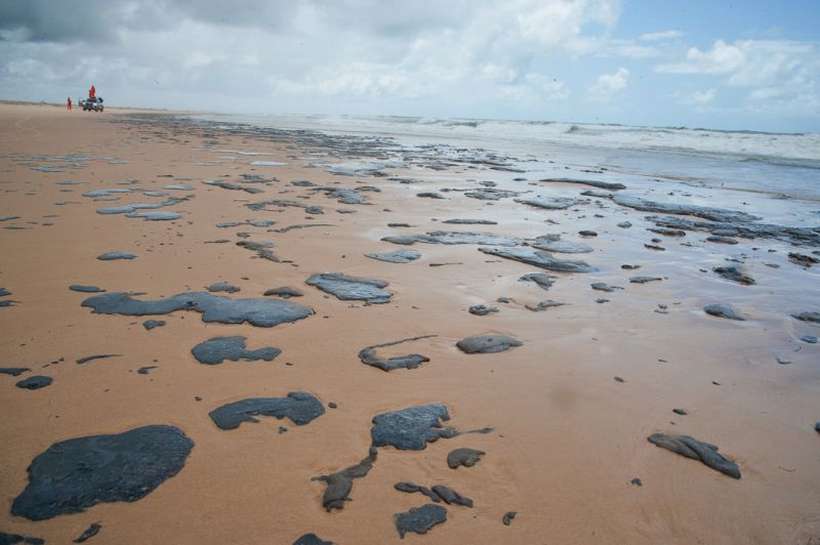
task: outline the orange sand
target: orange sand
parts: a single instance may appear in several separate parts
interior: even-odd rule
[[[399,543],[392,515],[427,502],[423,497],[393,491],[395,481],[448,485],[475,500],[475,509],[448,506],[448,521],[424,536],[409,534],[404,542],[432,544],[808,544],[820,539],[820,437],[811,429],[820,416],[820,379],[816,346],[792,354],[794,322],[773,302],[787,271],[759,271],[758,301],[745,289],[697,272],[715,257],[679,258],[672,250],[659,255],[643,249],[642,214],[613,207],[602,218],[530,209],[506,200],[491,206],[473,199],[415,199],[415,192],[460,184],[451,178],[416,190],[380,179],[339,177],[309,166],[300,151],[261,141],[220,136],[218,149],[247,149],[271,154],[196,166],[228,154],[205,150],[201,134],[176,134],[110,123],[116,111],[92,115],[43,106],[0,105],[0,215],[19,215],[26,230],[0,230],[0,282],[20,304],[0,310],[0,366],[22,366],[54,377],[54,385],[32,393],[12,386],[19,378],[0,376],[0,530],[43,537],[50,543],[68,543],[92,522],[101,521],[104,529],[90,544],[284,544],[309,531],[340,545]],[[84,512],[35,523],[9,515],[11,501],[27,484],[26,468],[33,457],[58,440],[165,423],[180,427],[196,444],[183,470],[139,502],[99,504]],[[141,291],[153,298],[201,288],[222,278],[243,288],[236,296],[253,297],[272,287],[293,286],[306,293],[296,301],[317,310],[310,319],[269,329],[202,323],[198,314],[181,312],[162,317],[169,325],[145,332],[139,317],[95,315],[79,304],[88,295],[69,291],[68,284],[94,284],[115,291]],[[550,231],[546,217],[561,221],[560,231],[599,230],[594,254],[579,256],[602,269],[596,275],[562,275],[549,292],[516,279],[535,268],[481,254],[474,246],[417,245],[423,259],[402,265],[373,261],[362,254],[401,248],[378,240],[384,235],[446,228],[531,236]],[[309,479],[356,463],[367,453],[371,417],[380,412],[428,402],[444,402],[460,430],[493,425],[495,433],[442,440],[417,453],[383,448],[371,474],[355,482],[351,501],[342,512],[325,513],[321,505],[322,484]],[[269,418],[226,432],[216,428],[207,415],[214,407],[247,397],[281,395],[301,389],[340,406],[303,428]],[[140,188],[157,190],[174,180],[162,176],[191,177],[193,199],[168,209],[184,213],[176,222],[154,222],[95,214],[96,207],[154,200],[137,193],[110,204],[79,195],[133,177]],[[317,193],[309,202],[325,206],[325,215],[306,218],[302,209],[253,213],[243,203],[312,194],[287,182],[299,179],[351,187],[358,179],[383,190],[366,194],[375,206],[346,206]],[[366,306],[329,297],[303,282],[311,273],[333,271],[384,279],[395,294],[390,304]],[[744,476],[739,482],[646,442],[654,431],[685,433],[716,444],[740,464]],[[216,335],[246,335],[250,347],[277,346],[284,352],[275,362],[199,365],[189,353],[194,344]],[[356,353],[365,346],[428,333],[439,337],[385,351],[391,354],[419,351],[432,359],[417,370],[385,372],[360,364]],[[85,170],[39,173],[8,156],[83,153],[127,160],[127,165],[93,160]],[[525,345],[502,354],[465,356],[454,347],[458,338],[489,332],[511,334]],[[201,181],[241,173],[273,174],[281,181],[258,196],[203,185]],[[202,244],[239,231],[252,232],[251,240],[274,240],[277,255],[294,263],[272,263],[232,244]],[[277,227],[310,222],[336,225],[279,234],[248,226],[218,230],[216,222],[273,218]],[[743,324],[707,317],[699,310],[715,296],[737,305],[752,318]],[[488,452],[478,466],[452,471],[445,464],[447,452],[463,445]],[[632,286],[620,263],[643,263],[639,274],[667,276],[666,282]],[[499,219],[498,226],[444,226],[430,220],[457,217]],[[100,262],[94,257],[108,250],[132,251],[140,256],[135,261]],[[522,305],[550,298],[570,304],[538,314]],[[502,312],[486,317],[471,316],[466,309],[477,303],[496,304]],[[76,366],[77,357],[116,352],[125,356]],[[627,287],[608,295],[589,290],[594,280]],[[251,160],[285,161],[288,167],[251,167]],[[506,511],[520,512],[509,528],[500,523]],[[629,218],[637,227],[620,232],[614,224]],[[787,353],[793,365],[777,365],[774,354]],[[389,229],[388,222],[408,222],[417,229]],[[144,365],[159,365],[149,376],[135,373]],[[77,186],[55,185],[66,178],[87,182]],[[669,315],[655,314],[658,303],[669,305]],[[464,265],[429,267],[430,262],[460,262]],[[673,407],[686,407],[689,416],[673,415]],[[500,296],[513,297],[515,304],[494,303]],[[335,208],[355,208],[356,214],[336,214]],[[41,370],[41,366],[62,357],[66,360]],[[638,476],[643,487],[628,484]]]

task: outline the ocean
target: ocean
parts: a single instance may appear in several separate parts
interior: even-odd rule
[[[275,115],[256,116],[210,114],[197,118],[266,128],[317,132],[329,135],[374,139],[374,145],[390,158],[371,162],[369,169],[376,170],[386,167],[393,170],[418,166],[418,157],[449,159],[468,156],[503,159],[503,164],[518,171],[519,178],[576,177],[630,182],[637,187],[662,181],[672,188],[711,189],[706,193],[692,193],[691,198],[702,204],[717,200],[723,205],[744,202],[765,219],[795,225],[820,221],[820,134],[800,133],[795,134],[678,128],[529,121],[511,121],[383,116]],[[353,172],[368,170],[368,165],[359,161],[350,163]],[[688,197],[679,193],[677,199]]]

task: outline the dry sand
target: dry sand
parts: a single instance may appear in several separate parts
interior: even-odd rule
[[[22,366],[55,379],[51,386],[34,392],[13,387],[20,377],[0,376],[0,503],[0,531],[38,536],[50,543],[67,543],[96,520],[104,526],[91,544],[289,544],[308,531],[341,545],[399,543],[392,515],[428,501],[393,489],[397,481],[447,485],[474,500],[475,508],[448,506],[448,520],[425,535],[408,534],[406,543],[718,544],[820,544],[820,436],[812,428],[820,416],[818,347],[794,340],[812,329],[790,318],[805,294],[816,303],[816,275],[788,263],[784,243],[744,240],[744,248],[780,249],[766,258],[782,268],[756,267],[754,290],[698,271],[722,262],[713,252],[737,252],[737,248],[678,250],[679,241],[664,239],[668,252],[645,250],[644,214],[615,206],[581,212],[535,210],[505,199],[493,205],[449,193],[447,201],[415,198],[416,191],[465,185],[465,173],[448,173],[441,183],[416,190],[381,178],[335,176],[309,164],[306,152],[295,145],[218,133],[112,123],[118,113],[93,114],[42,106],[1,105],[0,110],[0,214],[21,217],[0,224],[0,283],[18,304],[0,310],[0,367]],[[83,512],[34,523],[9,514],[12,501],[26,487],[28,463],[53,443],[72,437],[119,432],[149,424],[177,425],[196,443],[184,469],[138,502],[99,504]],[[202,288],[221,279],[242,287],[233,297],[259,297],[266,289],[290,285],[306,294],[294,300],[317,311],[311,318],[270,328],[203,323],[195,312],[156,316],[168,325],[146,332],[141,317],[98,315],[79,305],[88,295],[67,290],[70,284],[91,284],[113,291],[136,291],[155,298]],[[423,258],[408,264],[382,263],[362,254],[405,248],[380,241],[381,236],[442,229],[439,218],[494,218],[500,225],[446,227],[528,237],[550,232],[599,231],[599,237],[582,240],[596,251],[579,257],[601,269],[595,274],[561,274],[548,292],[517,278],[537,268],[479,253],[474,245],[414,245]],[[444,402],[459,430],[493,426],[494,433],[442,439],[419,452],[382,448],[373,471],[355,484],[344,510],[326,514],[320,501],[325,486],[310,479],[354,464],[367,454],[371,418],[378,413],[430,402]],[[231,431],[219,431],[207,414],[220,405],[249,397],[280,396],[300,389],[339,406],[304,427],[268,417]],[[153,222],[95,213],[96,208],[163,199],[135,192],[114,202],[98,202],[80,193],[121,186],[157,191],[170,182],[191,184],[193,198],[166,209],[183,214],[176,222]],[[328,271],[388,280],[393,301],[383,306],[341,301],[303,283],[310,274]],[[687,434],[715,444],[742,468],[738,481],[646,442],[657,431]],[[195,344],[217,335],[246,335],[249,347],[274,346],[284,351],[274,362],[228,362],[215,366],[199,365],[189,352]],[[365,346],[432,333],[438,337],[384,350],[391,355],[418,351],[432,360],[416,369],[385,372],[361,364],[356,353]],[[353,188],[360,181],[382,189],[365,194],[373,206],[348,206],[288,182],[301,179]],[[525,345],[499,354],[465,355],[454,346],[461,337],[491,332],[513,335]],[[275,176],[278,180],[256,195],[204,185],[202,181],[241,174]],[[306,195],[326,213],[313,217],[296,207],[277,212],[251,211],[242,205],[269,198],[299,199]],[[234,244],[237,232],[251,232],[251,240],[272,240],[282,264],[261,259]],[[69,152],[91,156],[82,168],[46,173],[30,168]],[[328,223],[334,225],[276,233],[249,225],[220,230],[217,222],[274,219],[273,229],[295,224]],[[475,468],[448,469],[448,451],[469,446],[487,453]],[[731,302],[750,318],[740,323],[709,317],[700,308],[710,302]],[[138,254],[134,261],[98,262],[96,256],[112,249]],[[482,318],[466,312],[472,304],[496,305],[501,311]],[[523,308],[548,298],[568,304],[538,313]],[[640,286],[627,282],[633,274],[659,275],[667,280]],[[123,356],[77,366],[78,357],[113,352]],[[595,280],[625,287],[611,295],[589,289]],[[283,161],[287,167],[253,167],[252,160]],[[520,513],[509,527],[500,522],[507,510]],[[214,150],[249,150],[269,155],[245,156]],[[621,263],[642,263],[640,271],[621,271]],[[388,229],[389,222],[409,222],[413,229]],[[636,225],[629,231],[614,226],[627,218]],[[135,372],[147,364],[159,366],[147,376]],[[228,244],[204,244],[213,239],[231,239]],[[463,264],[430,268],[437,261]],[[777,354],[793,362],[779,366]],[[57,185],[68,178],[82,185]]]

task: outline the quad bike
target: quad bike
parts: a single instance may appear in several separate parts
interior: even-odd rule
[[[103,112],[104,110],[103,99],[100,97],[90,97],[84,100],[80,100],[79,104],[82,108],[83,111],[88,111]]]

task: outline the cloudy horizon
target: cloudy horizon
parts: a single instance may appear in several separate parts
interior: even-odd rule
[[[82,3],[2,0],[0,10],[0,99],[63,101],[67,95],[79,98],[92,81],[108,104],[254,114],[298,113],[545,120],[820,133],[820,3],[798,0],[774,5],[755,0],[736,5],[695,2],[660,9],[649,1],[587,0],[409,2],[341,1],[235,1],[228,10],[223,2],[88,0]]]

